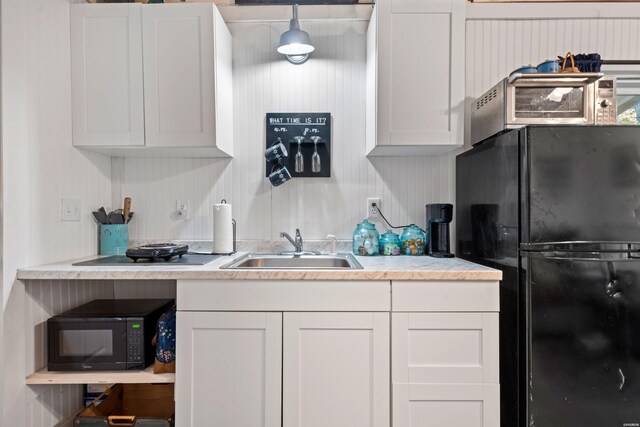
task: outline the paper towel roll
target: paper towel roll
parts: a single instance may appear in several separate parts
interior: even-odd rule
[[[222,203],[213,205],[213,253],[231,253],[233,250],[233,236],[232,213],[232,208],[231,204]]]

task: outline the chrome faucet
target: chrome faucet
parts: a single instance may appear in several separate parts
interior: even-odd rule
[[[288,233],[284,232],[280,232],[280,237],[286,238],[294,247],[295,251],[293,252],[281,252],[278,254],[285,255],[291,254],[296,255],[305,255],[320,254],[316,251],[304,251],[303,246],[303,240],[299,229],[296,228],[295,238],[292,238]]]
[[[283,237],[287,239],[294,246],[295,250],[295,252],[303,252],[303,240],[300,233],[300,230],[296,228],[296,230],[295,241],[288,233],[284,232],[280,232],[280,237]]]

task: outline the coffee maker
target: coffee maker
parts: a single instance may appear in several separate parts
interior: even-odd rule
[[[450,251],[450,224],[453,214],[453,204],[426,204],[426,219],[427,229],[429,233],[429,238],[427,254],[433,257],[444,258],[450,258],[455,256]]]

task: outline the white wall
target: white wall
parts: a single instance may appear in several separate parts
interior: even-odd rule
[[[77,386],[27,388],[24,377],[43,364],[41,347],[36,347],[44,318],[66,307],[77,304],[109,290],[96,290],[84,282],[58,284],[51,289],[51,283],[24,284],[15,280],[17,268],[97,253],[97,230],[90,217],[90,211],[103,204],[109,204],[111,196],[111,162],[108,157],[80,152],[71,146],[69,14],[69,0],[1,0],[2,59],[2,249],[3,339],[0,366],[5,367],[3,384],[4,404],[0,426],[50,426],[68,416],[78,406]],[[61,198],[80,199],[82,204],[82,221],[61,223]]]
[[[453,156],[367,159],[365,155],[365,65],[367,21],[302,20],[301,27],[310,33],[316,49],[307,63],[295,67],[275,52],[279,37],[287,28],[287,22],[262,22],[232,23],[228,25],[233,36],[235,147],[234,160],[196,159],[124,159],[123,195],[132,196],[136,215],[131,225],[130,236],[136,239],[212,239],[211,205],[223,198],[232,203],[240,239],[279,239],[279,233],[299,227],[306,239],[324,239],[329,232],[345,239],[350,238],[355,225],[365,217],[366,197],[381,196],[384,215],[397,224],[415,222],[424,226],[424,207],[426,203],[451,201],[453,196]],[[295,179],[279,187],[273,188],[264,176],[265,113],[270,112],[297,112],[332,112],[333,128],[332,178],[322,179]],[[177,198],[189,202],[189,221],[177,221],[173,215]]]

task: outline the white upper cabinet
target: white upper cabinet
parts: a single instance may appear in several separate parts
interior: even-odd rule
[[[368,32],[367,63],[367,155],[372,156],[393,156],[436,155],[455,149],[463,144],[465,5],[465,0],[380,0],[376,2]]]
[[[233,144],[233,109],[231,36],[217,8],[211,3],[145,5],[131,4],[72,5],[71,22],[74,145],[119,156],[231,157]]]
[[[141,11],[140,5],[113,4],[113,5],[93,7],[88,5],[75,5],[71,7],[71,53],[73,124],[73,143],[77,146],[144,146],[144,121]]]

